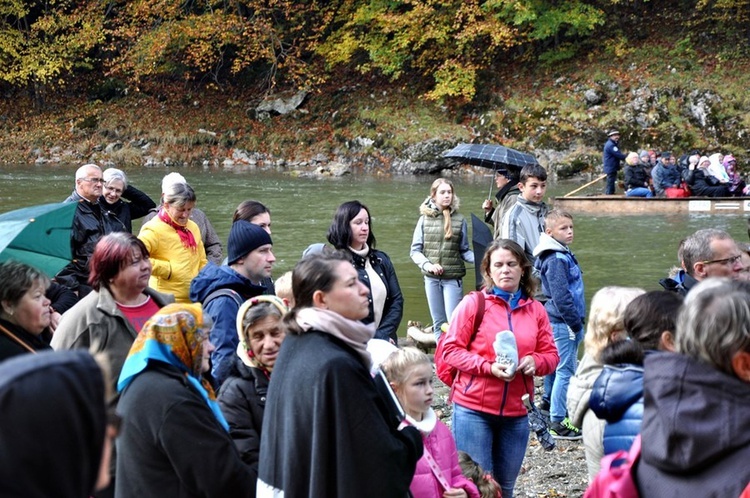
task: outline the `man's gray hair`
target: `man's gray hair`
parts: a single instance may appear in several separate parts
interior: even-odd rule
[[[88,172],[90,168],[95,168],[101,172],[101,168],[98,165],[91,163],[82,166],[77,169],[75,176],[75,180],[79,180],[88,177]]]
[[[732,359],[737,352],[750,350],[750,283],[722,278],[709,278],[696,285],[687,296],[677,321],[675,337],[676,351],[704,362],[723,372],[736,377],[732,364]]]
[[[709,228],[699,230],[686,238],[681,246],[681,256],[682,262],[686,271],[689,275],[694,276],[694,263],[702,261],[708,261],[714,259],[713,251],[710,243],[715,240],[734,240],[727,232],[719,229]]]

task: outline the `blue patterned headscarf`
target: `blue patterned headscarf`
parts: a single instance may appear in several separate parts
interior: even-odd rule
[[[213,389],[208,381],[203,378],[201,370],[204,340],[209,336],[210,328],[205,327],[201,304],[187,304],[177,303],[164,306],[146,323],[134,342],[124,363],[117,385],[118,392],[122,392],[134,378],[145,370],[151,361],[163,362],[173,366],[183,372],[188,381],[201,395],[221,425],[228,431],[229,427],[218,405]]]

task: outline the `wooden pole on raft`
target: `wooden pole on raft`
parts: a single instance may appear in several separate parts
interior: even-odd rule
[[[586,188],[603,179],[608,175],[604,174],[578,188],[564,195],[563,197],[568,197]]]

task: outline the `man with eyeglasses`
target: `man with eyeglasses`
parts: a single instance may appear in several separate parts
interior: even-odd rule
[[[683,270],[674,277],[660,280],[660,284],[666,289],[677,292],[684,296],[699,282],[711,277],[725,277],[738,280],[743,269],[741,252],[733,238],[726,231],[711,228],[698,230],[684,240],[681,244],[678,254]]]
[[[101,209],[98,202],[103,190],[103,176],[101,168],[94,164],[87,164],[82,166],[76,171],[74,192],[63,202],[77,202],[78,206],[75,213],[71,233],[71,245],[73,260],[55,276],[57,280],[78,291],[79,299],[92,290],[88,283],[89,270],[88,261],[94,250],[96,244],[105,232]]]

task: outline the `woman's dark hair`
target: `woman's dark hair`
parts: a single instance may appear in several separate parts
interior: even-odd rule
[[[644,350],[641,344],[632,340],[619,340],[610,343],[599,353],[599,360],[602,364],[607,365],[628,364],[643,365],[644,355]]]
[[[140,252],[142,258],[149,258],[149,253],[143,242],[134,235],[127,232],[114,232],[101,238],[97,243],[89,263],[89,283],[95,290],[99,291],[102,285],[110,291],[109,281],[115,277],[121,270],[132,263],[132,251]]]
[[[366,211],[369,219],[369,231],[367,244],[370,249],[375,249],[376,241],[373,231],[372,217],[368,208],[363,204],[356,200],[343,203],[338,207],[328,231],[327,240],[337,249],[348,249],[351,241],[352,232],[350,225],[351,220],[355,218],[363,208]]]
[[[658,350],[662,333],[666,331],[674,333],[676,329],[676,321],[683,302],[683,297],[675,292],[661,290],[648,292],[637,297],[627,305],[623,317],[624,326],[630,338],[640,344],[644,350]]]
[[[497,239],[487,248],[481,263],[481,273],[483,277],[483,282],[486,289],[491,289],[494,285],[490,273],[490,260],[493,253],[498,250],[503,249],[507,250],[512,253],[522,269],[522,275],[520,281],[519,286],[529,298],[534,297],[536,290],[536,280],[532,277],[531,264],[527,258],[521,246],[514,241],[509,239]]]
[[[0,302],[6,301],[15,306],[28,291],[37,283],[41,282],[45,290],[49,287],[50,281],[48,277],[36,268],[21,262],[11,260],[0,264],[0,292]]]
[[[341,262],[352,263],[349,253],[345,251],[335,250],[328,250],[312,254],[305,257],[297,263],[292,273],[292,285],[294,301],[294,308],[284,316],[283,321],[288,333],[300,333],[301,331],[296,321],[296,317],[298,309],[313,307],[313,297],[316,291],[327,292],[331,290],[338,279],[337,267]]]
[[[254,200],[246,200],[239,204],[236,209],[233,216],[232,223],[233,223],[239,220],[244,220],[249,222],[258,215],[266,213],[270,215],[270,211],[266,206],[259,202]]]

